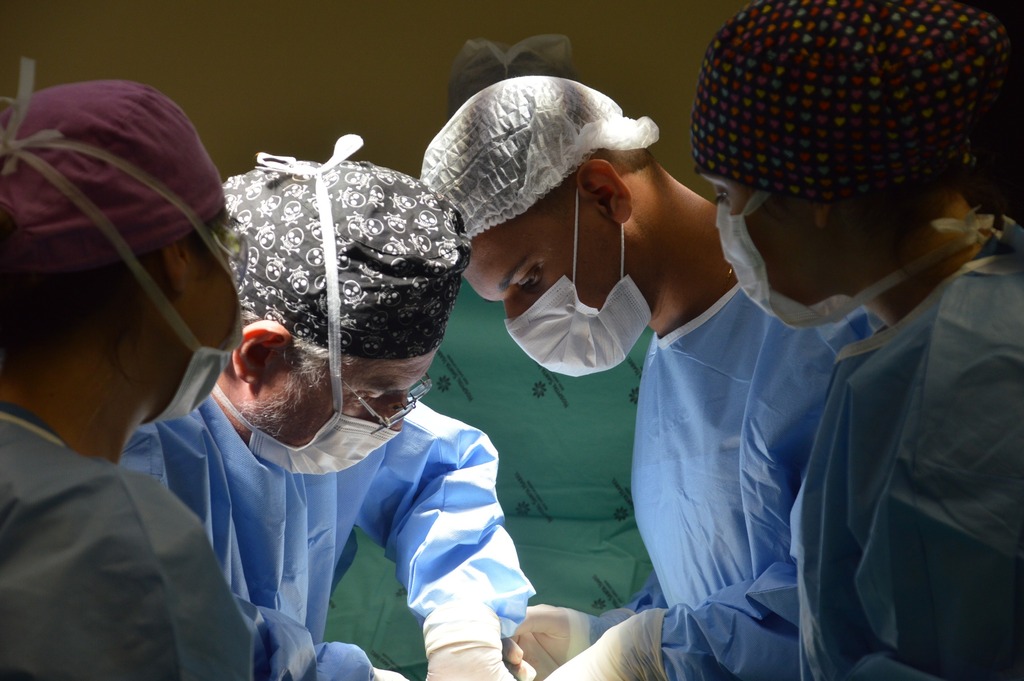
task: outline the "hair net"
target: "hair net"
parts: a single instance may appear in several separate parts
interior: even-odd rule
[[[703,62],[692,112],[692,149],[699,168],[766,191],[828,202],[934,176],[954,164],[972,162],[968,133],[996,98],[1006,73],[1010,48],[1005,30],[995,17],[969,6],[943,0],[756,0],[728,21],[711,42]]]
[[[225,208],[220,176],[188,118],[176,104],[152,87],[129,81],[95,81],[55,86],[31,94],[32,66],[23,75],[24,90],[0,116],[0,209],[12,217],[16,229],[4,238],[0,237],[0,271],[53,273],[88,270],[122,260],[114,245],[92,218],[70,199],[65,191],[78,191],[109,219],[132,253],[141,254],[166,246],[194,230],[194,219],[209,221]],[[169,199],[167,191],[195,214],[191,217]],[[49,178],[32,164],[42,162],[52,167]],[[53,183],[56,176],[65,189]]]
[[[647,116],[636,120],[624,117],[619,106],[607,96],[577,82],[556,77],[528,76],[498,82],[469,99],[432,140],[425,153],[421,178],[429,187],[451,198],[463,213],[470,238],[523,213],[576,169],[588,155],[599,149],[628,150],[646,148],[658,140],[658,127]]]
[[[324,173],[333,217],[340,291],[340,351],[345,354],[378,359],[400,359],[425,355],[440,344],[469,258],[469,244],[456,208],[415,179],[395,171],[364,162],[343,161]],[[315,178],[259,168],[229,179],[224,186],[229,211],[251,243],[246,277],[239,286],[242,307],[263,318],[276,320],[296,336],[328,349],[328,302],[326,298],[326,261],[315,191]]]
[[[489,85],[509,78],[530,75],[556,76],[576,80],[580,79],[572,62],[571,42],[567,36],[558,34],[543,34],[528,37],[511,46],[481,38],[468,40],[453,61],[448,84],[448,114],[449,118],[470,97]]]

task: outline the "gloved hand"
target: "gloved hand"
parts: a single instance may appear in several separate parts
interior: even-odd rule
[[[512,638],[503,638],[502,643],[503,649],[502,653],[505,666],[517,681],[536,681],[537,674],[533,667],[525,661],[522,649],[519,646]]]
[[[668,681],[662,659],[662,625],[666,611],[662,609],[650,609],[636,615],[610,628],[590,647],[560,667],[549,677],[549,681]]]
[[[537,681],[542,681],[559,667],[586,649],[609,628],[635,614],[629,609],[618,609],[594,616],[571,609],[546,605],[528,606],[526,617],[515,632],[513,639],[522,649],[524,659],[537,671]]]
[[[498,616],[488,607],[479,603],[456,602],[442,605],[429,614],[424,623],[424,640],[428,663],[427,681],[533,681],[533,670],[521,658],[521,652],[510,640],[507,649],[511,665],[518,673],[514,676],[506,666]]]
[[[373,668],[373,681],[409,681],[406,677],[399,673],[394,671],[381,669]]]

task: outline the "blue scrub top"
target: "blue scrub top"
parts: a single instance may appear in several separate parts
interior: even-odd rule
[[[977,258],[899,323],[845,350],[838,365],[800,501],[800,578],[804,678],[924,680],[934,678],[980,681],[991,678],[1024,678],[1024,255],[1024,233],[1013,225],[1002,242],[992,238]]]
[[[663,625],[663,661],[669,679],[795,678],[799,675],[795,560],[791,554],[791,510],[800,487],[836,354],[843,346],[871,334],[867,316],[859,311],[840,324],[804,330],[791,329],[761,310],[736,287],[702,315],[650,345],[641,380],[633,458],[632,489],[638,526],[655,569],[647,584],[628,606],[639,611],[651,607],[670,607]]]
[[[198,522],[180,502],[151,479],[124,470],[107,461],[82,456],[65,447],[44,423],[17,406],[0,402],[0,677],[44,679],[70,678],[241,681],[251,678],[251,638]]]
[[[409,606],[421,620],[440,604],[454,599],[488,604],[500,617],[503,636],[509,636],[524,616],[533,588],[520,570],[514,546],[503,526],[503,515],[494,492],[498,461],[497,453],[484,433],[437,413],[422,403],[406,418],[401,433],[364,460],[340,472],[321,475],[295,474],[253,455],[211,397],[188,417],[143,428],[131,439],[121,464],[159,478],[201,518],[233,592],[240,598],[263,640],[256,652],[256,678],[317,679],[317,674],[330,679],[365,681],[372,672],[369,658],[354,645],[323,641],[330,596],[354,557],[353,527],[362,528],[397,564],[397,577],[407,590]]]

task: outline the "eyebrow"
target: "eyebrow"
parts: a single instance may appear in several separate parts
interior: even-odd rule
[[[498,291],[503,294],[511,284],[511,281],[518,271],[525,265],[527,258],[523,257],[520,261],[515,264],[508,272],[504,278],[498,283]]]

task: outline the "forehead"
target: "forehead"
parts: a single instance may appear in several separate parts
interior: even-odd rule
[[[358,357],[350,357],[342,369],[342,377],[353,389],[381,393],[404,391],[424,376],[432,361],[436,350],[422,356],[404,359],[374,359]]]
[[[501,299],[502,288],[508,285],[509,279],[518,269],[530,267],[534,262],[543,261],[551,264],[571,250],[572,225],[570,216],[568,225],[563,225],[553,214],[531,210],[519,216],[485,231],[473,238],[470,262],[464,274],[467,281],[479,295],[489,300]]]

